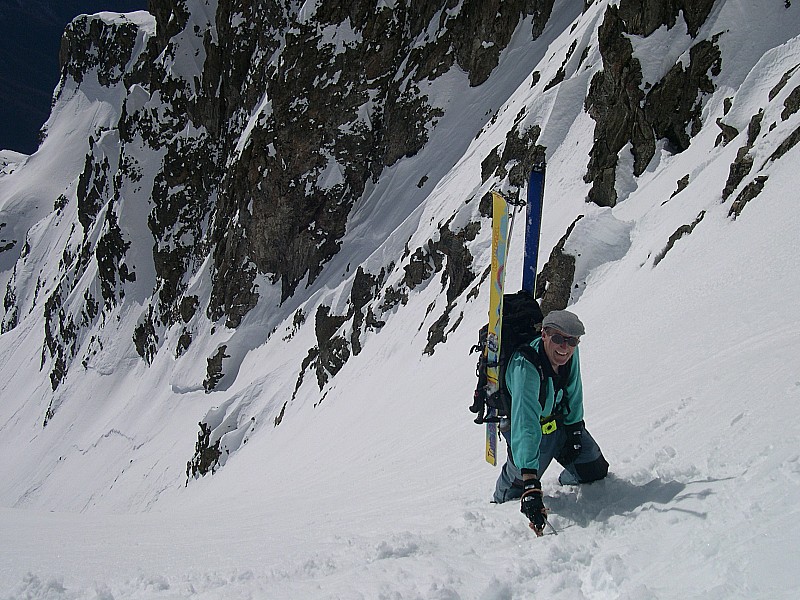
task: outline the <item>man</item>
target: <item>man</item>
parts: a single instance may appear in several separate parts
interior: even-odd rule
[[[564,468],[558,480],[563,484],[586,483],[604,478],[608,472],[608,465],[599,448],[584,426],[583,396],[578,347],[580,338],[585,332],[584,325],[574,313],[563,310],[550,312],[543,320],[541,337],[534,339],[528,348],[516,351],[507,365],[505,381],[512,399],[510,431],[504,431],[503,435],[508,443],[508,457],[495,486],[494,501],[498,503],[521,498],[521,510],[538,536],[543,535],[546,519],[540,478],[554,457]]]

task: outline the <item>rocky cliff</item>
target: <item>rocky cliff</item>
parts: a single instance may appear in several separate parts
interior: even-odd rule
[[[743,123],[730,89],[720,115],[718,77],[741,66],[725,57],[726,40],[739,38],[715,24],[726,0],[629,0],[574,3],[550,0],[335,1],[150,0],[149,13],[84,15],[72,22],[62,37],[60,80],[38,161],[50,160],[51,184],[37,192],[37,211],[1,227],[4,294],[2,332],[38,337],[37,360],[49,383],[40,422],[48,426],[71,397],[68,390],[84,373],[118,368],[169,373],[171,394],[218,394],[233,387],[250,352],[269,343],[274,354],[290,343],[304,346],[281,370],[289,381],[256,410],[256,392],[225,397],[204,415],[190,474],[206,473],[242,444],[268,414],[276,427],[303,388],[320,403],[338,373],[417,294],[437,288],[423,322],[410,325],[425,334],[427,357],[454,332],[487,277],[488,189],[522,195],[529,166],[544,157],[567,169],[584,210],[565,210],[536,289],[547,309],[566,307],[585,286],[587,272],[629,248],[631,227],[605,212],[624,201],[638,180],[663,159],[686,151],[700,132],[714,127],[721,146],[744,138],[719,201],[733,197],[732,219],[761,191],[767,176],[753,174],[755,148],[771,123],[762,122],[767,105]],[[785,122],[799,107],[794,71],[785,71],[768,102],[781,103]],[[571,126],[582,120],[592,124],[593,139],[579,159],[561,158]],[[689,217],[664,243],[659,260],[704,217]],[[5,220],[23,214],[23,193],[6,188]],[[769,160],[779,160],[799,141],[796,129],[776,142]],[[458,173],[471,182],[459,198],[449,197],[444,185]],[[765,7],[773,16],[796,10],[783,0]],[[59,164],[63,139],[70,139],[70,167]],[[694,183],[688,174],[676,180],[676,196]],[[4,166],[6,183],[28,167]]]

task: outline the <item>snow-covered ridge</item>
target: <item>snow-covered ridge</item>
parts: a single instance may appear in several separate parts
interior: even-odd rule
[[[132,22],[142,29],[145,33],[151,36],[155,34],[156,23],[154,18],[148,11],[137,11],[125,13],[120,13],[114,12],[105,11],[94,14],[94,16],[101,19],[109,24],[115,24],[128,22]]]

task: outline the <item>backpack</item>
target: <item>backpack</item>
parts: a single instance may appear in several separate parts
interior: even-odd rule
[[[505,382],[506,367],[513,354],[518,351],[541,372],[537,353],[528,345],[538,336],[543,314],[538,303],[529,292],[522,290],[514,294],[504,294],[503,299],[503,308],[500,353],[498,361],[499,384],[496,392],[490,395],[487,390],[487,354],[486,349],[488,333],[488,324],[480,328],[478,343],[470,349],[470,353],[478,351],[479,356],[476,368],[477,383],[470,411],[476,414],[475,423],[498,422],[511,416],[511,397]],[[486,417],[487,409],[494,409],[497,415]]]

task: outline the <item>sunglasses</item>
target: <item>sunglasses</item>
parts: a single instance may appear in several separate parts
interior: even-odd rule
[[[571,347],[577,347],[580,341],[578,337],[565,336],[547,329],[548,333],[553,342],[557,345],[562,345],[566,343]]]

